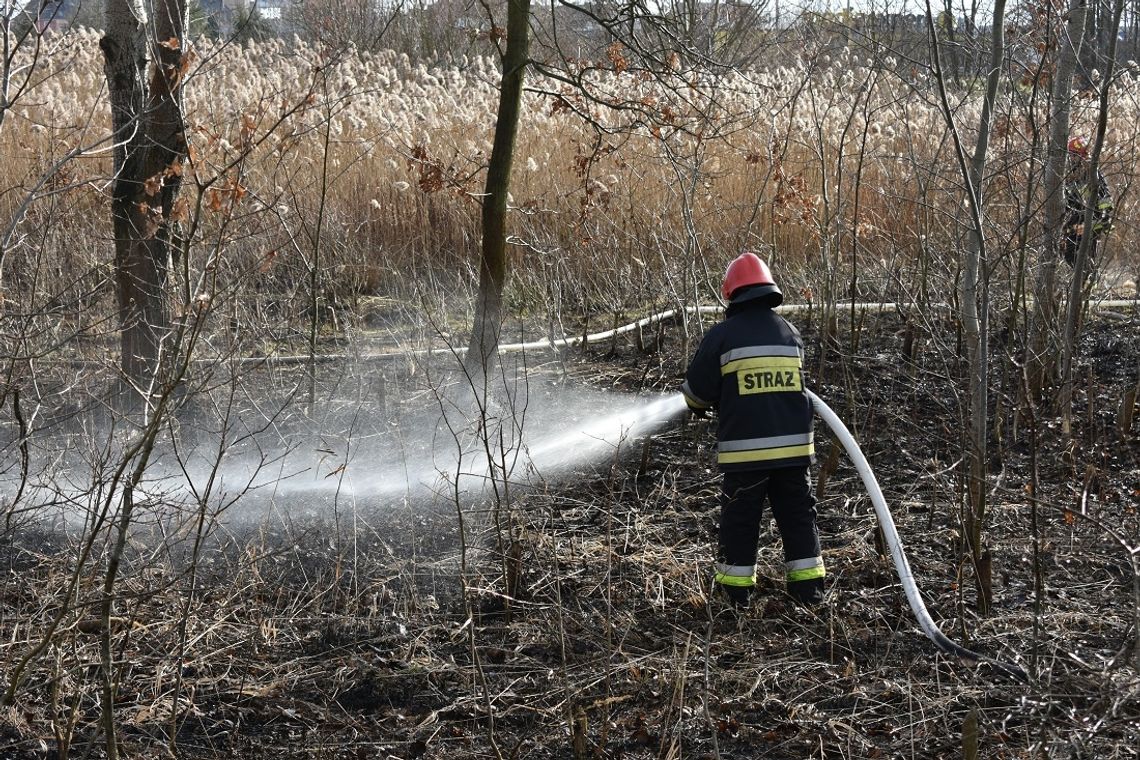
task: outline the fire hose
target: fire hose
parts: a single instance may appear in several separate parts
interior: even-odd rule
[[[873,471],[855,439],[842,421],[829,406],[811,391],[806,391],[816,413],[823,419],[839,441],[854,464],[870,497],[900,580],[911,609],[923,631],[939,649],[948,654],[973,662],[985,661],[1003,674],[1028,682],[1027,674],[1018,666],[980,654],[958,644],[947,637],[932,619],[921,597],[891,513]]]

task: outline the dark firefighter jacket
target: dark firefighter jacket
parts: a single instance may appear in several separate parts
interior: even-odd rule
[[[809,465],[814,453],[811,404],[804,389],[802,368],[803,343],[797,330],[760,300],[730,305],[726,319],[708,331],[687,370],[682,392],[690,408],[698,411],[714,408],[718,410],[718,462],[722,471],[740,471]]]
[[[1087,174],[1083,164],[1079,164],[1070,172],[1065,185],[1065,194],[1067,210],[1067,219],[1062,232],[1067,238],[1078,241],[1084,230],[1085,212],[1089,204],[1090,196]],[[1107,181],[1101,172],[1097,171],[1096,195],[1092,219],[1092,231],[1095,237],[1099,237],[1112,230],[1112,219],[1114,211],[1114,204]]]

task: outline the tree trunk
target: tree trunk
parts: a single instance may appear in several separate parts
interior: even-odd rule
[[[1093,234],[1082,234],[1074,264],[1067,313],[1062,340],[1062,366],[1061,391],[1059,398],[1063,435],[1070,435],[1072,431],[1073,370],[1078,348],[1076,339],[1078,318],[1083,306],[1083,295],[1090,250],[1095,243]],[[1103,74],[1096,86],[1100,88],[1097,128],[1086,178],[1089,202],[1085,206],[1084,229],[1091,232],[1098,198],[1099,166],[1107,125],[1110,88],[1114,71],[1119,28],[1124,4],[1123,0],[1116,0],[1110,21],[1111,27],[1108,45],[1103,66]]]
[[[1067,142],[1069,138],[1072,82],[1084,33],[1086,10],[1083,0],[1072,0],[1065,35],[1058,43],[1059,57],[1052,87],[1050,111],[1050,124],[1044,182],[1045,191],[1044,226],[1045,247],[1036,283],[1031,328],[1028,344],[1029,390],[1038,399],[1046,385],[1046,379],[1056,373],[1057,336],[1056,270],[1060,247],[1060,233],[1065,217],[1065,203],[1063,187],[1067,157]]]
[[[939,38],[929,0],[927,0],[927,24],[932,43],[932,56],[944,118],[951,132],[960,169],[966,189],[970,226],[960,294],[961,314],[969,371],[969,397],[966,417],[969,473],[965,519],[966,543],[975,569],[980,568],[983,556],[982,527],[986,511],[986,480],[988,429],[988,343],[989,281],[984,219],[984,172],[994,109],[1004,56],[1004,20],[1005,0],[996,0],[991,28],[991,54],[977,140],[972,158],[968,157],[957,128],[946,91]],[[978,606],[983,612],[989,609],[989,591],[979,572],[974,572],[978,585]]]
[[[180,99],[186,7],[185,0],[155,0],[153,19],[148,19],[146,5],[139,0],[106,0],[106,32],[100,43],[110,98],[115,139],[112,208],[121,351],[120,364],[124,381],[145,394],[157,378],[164,340],[170,328],[170,312],[165,288],[171,253],[171,213],[180,184],[181,163],[186,147]],[[148,80],[148,58],[152,63]]]
[[[472,333],[465,360],[465,368],[472,383],[477,389],[484,386],[492,356],[496,356],[502,321],[502,298],[507,274],[506,257],[506,217],[508,192],[520,111],[525,69],[528,63],[530,0],[509,0],[506,48],[502,61],[502,74],[497,118],[482,207],[482,241],[479,285]]]
[[[963,281],[962,306],[970,369],[970,481],[967,530],[975,564],[979,568],[986,553],[983,548],[982,526],[986,511],[986,478],[988,438],[988,396],[989,270],[982,210],[984,206],[984,171],[993,115],[1004,55],[1004,20],[1005,0],[996,0],[991,28],[991,60],[976,146],[970,169],[970,185],[974,190],[976,203]],[[978,575],[978,606],[983,613],[990,608],[991,589],[979,571]]]
[[[172,325],[165,286],[171,258],[171,216],[179,186],[186,146],[180,100],[187,0],[153,0],[149,5],[155,15],[149,19],[143,0],[106,0],[106,33],[100,42],[111,107],[114,138],[112,208],[117,293],[119,309],[122,379],[126,387],[119,402],[128,409],[139,405],[150,413],[151,401],[157,402],[152,414],[146,414],[146,435],[137,449],[127,452],[115,482],[138,453],[129,482],[124,485],[114,548],[108,560],[100,607],[103,626],[100,642],[101,685],[100,702],[106,754],[109,760],[117,760],[119,753],[114,714],[116,697],[110,621],[114,613],[118,567],[133,518],[133,491],[145,469],[164,411],[165,397],[157,397],[162,388],[160,372],[164,343]]]

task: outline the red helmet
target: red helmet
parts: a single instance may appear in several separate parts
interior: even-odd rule
[[[781,291],[775,284],[767,264],[753,252],[744,252],[730,263],[723,282],[721,292],[724,299],[730,301],[742,289],[751,286],[763,286],[750,289],[745,300],[751,300],[758,297],[767,296],[771,306],[779,305],[783,300]]]
[[[1089,140],[1083,136],[1073,136],[1068,143],[1068,151],[1086,159],[1090,156],[1090,147]]]

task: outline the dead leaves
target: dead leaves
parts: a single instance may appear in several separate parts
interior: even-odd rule
[[[177,158],[161,171],[147,178],[143,182],[143,191],[149,197],[155,197],[166,185],[168,180],[174,178],[181,178],[183,175],[183,164],[181,158]]]
[[[144,191],[147,196],[153,197],[162,189],[163,183],[163,178],[161,174],[156,174],[144,180],[143,185]]]
[[[622,44],[616,40],[608,46],[606,50],[606,54],[615,72],[621,73],[627,70],[629,65],[628,60],[624,54]]]
[[[83,633],[90,634],[101,633],[108,625],[113,633],[119,633],[126,630],[138,631],[143,629],[142,623],[126,617],[112,616],[105,620],[99,617],[83,618],[76,622],[76,629]]]
[[[173,205],[169,217],[170,221],[178,223],[186,223],[190,219],[189,202],[184,198],[179,198]]]
[[[206,206],[208,210],[216,213],[232,211],[237,204],[246,196],[249,190],[233,177],[229,177],[221,187],[211,188],[206,192]]]

